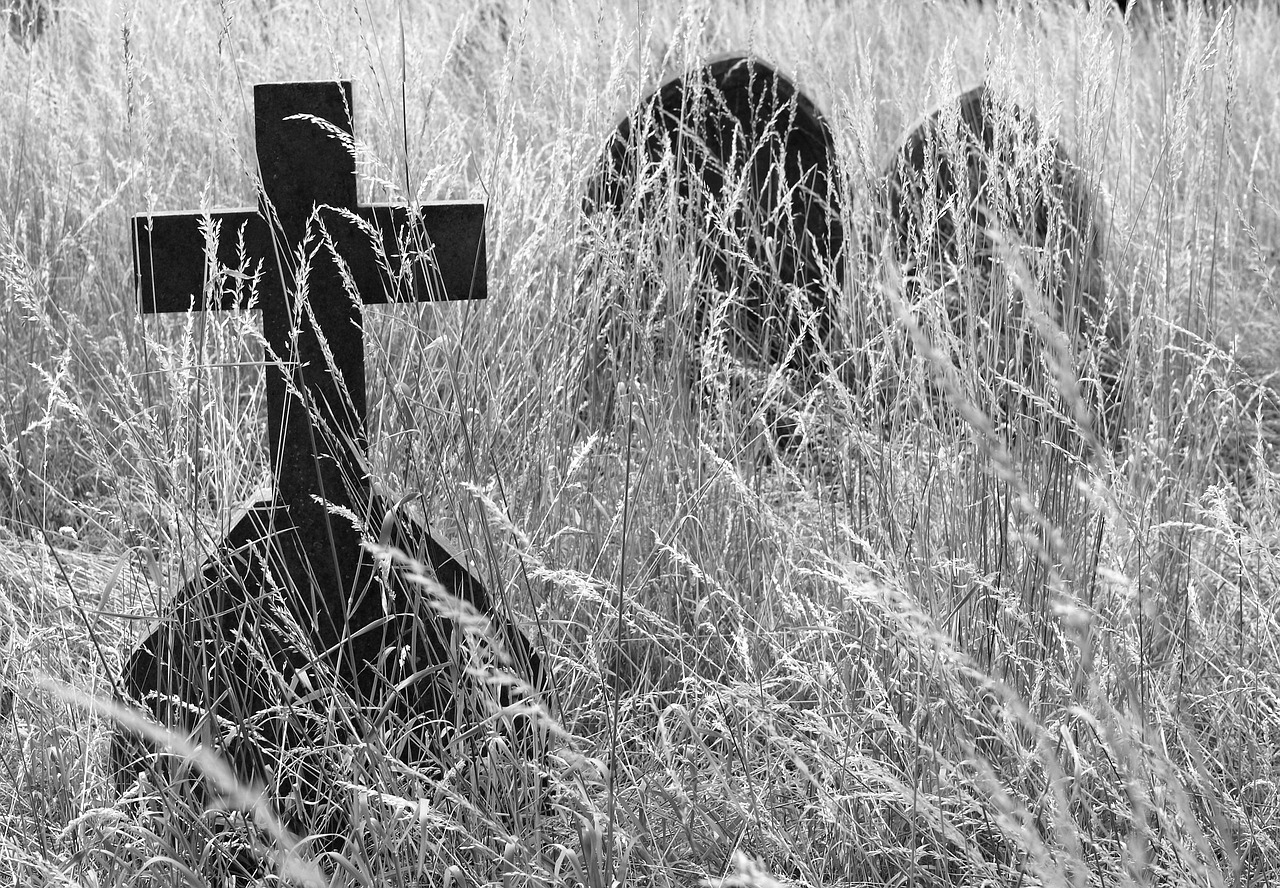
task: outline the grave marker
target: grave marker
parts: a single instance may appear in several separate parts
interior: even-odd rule
[[[57,11],[48,0],[0,0],[0,17],[6,18],[8,35],[20,46],[27,49],[43,34],[47,26],[51,24]]]
[[[1045,135],[1031,112],[993,96],[983,85],[957,96],[953,104],[933,111],[911,129],[888,163],[878,196],[878,225],[905,281],[907,301],[942,307],[939,318],[921,318],[927,333],[941,329],[933,344],[945,350],[947,341],[976,348],[986,358],[978,369],[999,403],[978,403],[985,412],[1004,415],[1000,423],[1013,422],[1030,408],[1002,380],[1011,379],[1045,393],[1055,383],[1031,378],[1042,373],[1040,317],[1047,316],[1070,336],[1074,355],[1091,343],[1100,343],[1098,391],[1085,393],[1099,413],[1095,429],[1104,440],[1115,438],[1121,357],[1128,342],[1123,313],[1108,304],[1109,290],[1104,261],[1105,214],[1092,182],[1057,139]]]
[[[643,99],[637,112],[619,122],[606,147],[600,168],[590,185],[583,209],[590,216],[610,215],[625,226],[657,225],[651,250],[691,249],[701,274],[693,305],[676,306],[688,317],[694,347],[700,344],[711,315],[733,299],[728,318],[737,356],[763,369],[785,365],[807,377],[819,372],[817,355],[829,332],[830,287],[841,282],[844,240],[836,155],[832,134],[813,102],[788,79],[760,60],[732,54],[670,81]]]
[[[485,298],[484,205],[472,202],[430,204],[417,209],[357,203],[350,82],[263,84],[255,88],[255,133],[263,191],[258,209],[140,215],[132,223],[140,304],[144,312],[249,308],[252,293],[263,313],[269,445],[274,491],[239,515],[217,554],[179,595],[174,616],[141,644],[125,668],[126,689],[138,700],[148,700],[162,720],[219,735],[218,720],[242,723],[303,693],[319,673],[328,673],[367,708],[448,722],[459,672],[450,656],[451,634],[394,573],[382,580],[348,515],[390,534],[389,543],[419,556],[449,593],[496,617],[484,587],[425,530],[398,516],[374,490],[365,469],[365,376],[360,304]],[[541,677],[541,666],[522,635],[498,617],[501,633],[514,661]],[[217,232],[217,255],[205,254],[211,233]],[[298,626],[308,638],[310,650],[298,649]]]

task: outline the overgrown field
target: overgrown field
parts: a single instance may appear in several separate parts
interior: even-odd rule
[[[1272,885],[1280,882],[1280,335],[1280,19],[1270,3],[1243,4],[1220,20],[1185,12],[1124,23],[1108,8],[918,2],[615,4],[544,0],[475,3],[63,0],[57,20],[28,48],[0,40],[0,882],[25,885],[202,884],[247,855],[292,878],[365,885]],[[421,774],[357,747],[329,749],[332,800],[354,824],[339,854],[274,833],[234,806],[201,812],[139,785],[120,800],[106,768],[113,721],[87,700],[111,700],[115,674],[146,624],[225,531],[228,512],[266,480],[261,338],[252,312],[140,319],[133,291],[128,219],[140,211],[253,205],[252,85],[276,79],[353,79],[362,200],[482,199],[488,202],[489,301],[369,311],[367,349],[375,478],[456,544],[547,654],[556,678],[542,796],[530,766],[460,746],[456,769]],[[752,51],[800,84],[828,117],[843,165],[849,264],[828,302],[837,333],[812,380],[744,361],[712,310],[700,343],[690,342],[698,269],[660,216],[609,231],[582,215],[583,197],[612,127],[660,82],[728,50]],[[1116,445],[1083,443],[1095,366],[1043,329],[1034,372],[1001,380],[991,341],[952,340],[950,361],[922,346],[955,282],[908,286],[882,243],[874,210],[884,168],[912,121],[982,79],[1057,134],[1107,198],[1108,313],[1127,323]],[[1013,392],[1030,425],[993,416],[990,386]],[[1035,278],[1005,277],[1032,304]]]

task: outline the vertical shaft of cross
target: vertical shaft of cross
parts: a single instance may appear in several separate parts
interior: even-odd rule
[[[356,212],[356,170],[349,140],[353,131],[349,82],[267,84],[255,88],[257,152],[263,188],[261,211],[269,224],[283,298],[262,302],[264,335],[271,352],[266,376],[270,451],[279,501],[286,505],[306,562],[293,568],[294,593],[310,599],[322,640],[332,647],[344,639],[349,601],[360,556],[360,536],[348,518],[329,509],[329,504],[360,513],[367,500],[367,482],[358,455],[364,453],[366,402],[360,295],[346,292],[332,250],[323,243],[322,226],[338,219],[328,208]]]

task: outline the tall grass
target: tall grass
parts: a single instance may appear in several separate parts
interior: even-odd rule
[[[280,868],[287,846],[341,883],[507,884],[1262,885],[1277,880],[1280,826],[1280,627],[1277,623],[1275,338],[1280,146],[1274,66],[1280,21],[1260,3],[1211,20],[1195,10],[1124,26],[1107,10],[921,3],[600,7],[586,4],[68,3],[30,48],[0,43],[0,588],[1,680],[17,694],[0,736],[0,873],[6,881],[113,885],[215,881],[245,859]],[[252,204],[251,84],[272,79],[353,78],[364,199],[482,198],[489,202],[489,302],[367,312],[374,477],[395,494],[418,494],[434,529],[467,548],[472,566],[550,656],[558,714],[540,803],[506,797],[519,764],[459,747],[455,769],[422,774],[356,747],[337,749],[332,792],[350,831],[339,855],[254,826],[249,810],[209,810],[145,784],[118,799],[106,768],[112,722],[80,699],[112,697],[115,674],[142,627],[224,533],[228,511],[263,482],[265,410],[252,314],[140,320],[134,308],[126,220],[136,211]],[[583,192],[616,120],[663,80],[729,49],[750,49],[796,80],[828,114],[845,169],[845,229],[875,239],[879,179],[909,123],[979,80],[1035,112],[1107,195],[1110,306],[1128,320],[1121,443],[1088,450],[1006,435],[956,376],[981,365],[988,342],[931,359],[918,317],[948,293],[907,285],[881,250],[856,254],[831,306],[843,335],[819,384],[806,388],[712,346],[673,360],[652,348],[680,318],[649,311],[656,279],[669,305],[698,286],[689,256],[652,230],[599,238],[580,214]],[[624,306],[634,348],[599,376],[600,307]],[[1024,400],[1084,414],[1061,373],[1036,372]],[[784,410],[804,433],[800,445],[778,449],[768,417]],[[714,379],[746,381],[690,399],[690,362]],[[1036,275],[1013,275],[1009,293],[1035,303]],[[583,411],[606,388],[612,411]],[[897,404],[942,405],[887,417]]]

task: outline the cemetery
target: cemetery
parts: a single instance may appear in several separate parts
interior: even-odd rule
[[[1158,18],[1101,4],[687,4],[636,7],[509,2],[122,5],[16,5],[0,55],[0,314],[0,728],[0,879],[19,885],[1242,885],[1274,882],[1279,858],[1280,586],[1274,541],[1279,433],[1277,87],[1265,74],[1280,20],[1266,5],[1168,9]]]

